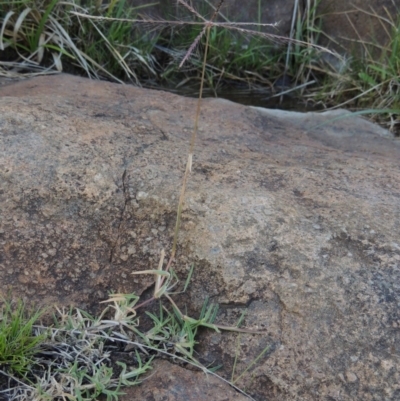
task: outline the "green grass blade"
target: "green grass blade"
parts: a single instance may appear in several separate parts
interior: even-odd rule
[[[187,289],[191,280],[193,272],[194,272],[194,264],[193,262],[191,266],[187,277],[185,283],[183,290],[183,292],[186,292]]]
[[[40,21],[34,38],[34,42],[33,43],[35,47],[30,50],[34,51],[38,48],[39,44],[40,37],[43,31],[45,25],[49,17],[55,6],[58,2],[60,0],[52,0],[47,7]]]
[[[240,380],[251,368],[253,366],[263,357],[263,355],[272,347],[269,345],[265,347],[261,352],[248,366],[236,379],[231,382],[234,384]]]

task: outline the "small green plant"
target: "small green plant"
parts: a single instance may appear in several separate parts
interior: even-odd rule
[[[33,364],[33,357],[39,346],[45,337],[45,334],[35,334],[33,328],[42,313],[40,309],[32,314],[27,311],[23,302],[19,301],[16,305],[11,302],[3,301],[3,305],[0,314],[0,366],[3,371],[11,375],[21,378],[26,377]]]

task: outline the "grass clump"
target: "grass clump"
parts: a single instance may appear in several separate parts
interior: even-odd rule
[[[231,22],[218,9],[211,21],[206,19],[185,1],[178,1],[181,11],[179,20],[151,19],[142,14],[148,7],[158,3],[150,3],[135,8],[126,0],[113,0],[106,2],[95,0],[13,0],[0,3],[0,49],[6,51],[7,62],[2,62],[3,74],[17,68],[21,71],[39,72],[65,71],[80,72],[95,78],[105,78],[121,82],[131,82],[153,86],[180,86],[189,82],[199,83],[201,79],[202,53],[206,46],[204,35],[199,35],[210,23],[210,33],[208,47],[209,54],[206,66],[205,84],[214,90],[220,86],[237,81],[243,84],[268,84],[281,74],[281,66],[277,57],[277,45],[290,41],[305,45],[301,38],[287,38],[263,32],[264,28],[273,24]],[[196,46],[182,69],[181,60],[192,43]],[[210,12],[210,7],[205,2],[200,4]]]
[[[10,327],[20,326],[19,334],[8,335],[7,340],[11,339],[7,355],[14,352],[18,359],[12,355],[7,358],[2,354],[0,377],[0,393],[8,400],[32,400],[39,401],[72,399],[80,401],[96,400],[99,395],[105,395],[107,400],[117,400],[122,386],[136,385],[139,381],[139,377],[150,369],[151,358],[146,357],[146,361],[142,362],[143,356],[137,352],[129,367],[124,362],[116,361],[113,365],[112,358],[113,352],[122,348],[118,340],[123,337],[117,321],[97,319],[78,309],[62,310],[57,309],[53,325],[43,325],[38,322],[39,312],[28,318],[22,303],[18,304],[16,311],[11,311],[9,303],[5,303],[4,309],[9,318],[5,323]],[[136,325],[135,318],[128,318],[125,326]],[[102,313],[107,314],[108,307]],[[121,301],[121,308],[124,309],[124,305]]]
[[[0,314],[0,366],[11,375],[15,375],[19,377],[25,377],[32,367],[33,361],[33,356],[36,351],[38,346],[45,337],[45,334],[38,335],[34,333],[33,326],[40,316],[42,312],[38,311],[30,314],[26,309],[23,302],[19,301],[16,305],[12,305],[11,302],[4,302]]]
[[[149,75],[155,74],[152,65],[153,61],[149,53],[154,43],[146,36],[132,30],[130,23],[102,21],[95,24],[90,20],[77,18],[72,12],[90,13],[95,16],[102,15],[112,18],[126,17],[134,19],[142,7],[132,7],[124,0],[113,0],[105,5],[96,0],[69,0],[65,1],[55,0],[12,0],[0,3],[0,50],[4,51],[6,61],[0,61],[0,71],[2,75],[13,76],[16,72],[34,74],[39,74],[64,71],[85,73],[87,76],[98,79],[105,78],[120,82],[133,82],[139,85],[138,74]]]

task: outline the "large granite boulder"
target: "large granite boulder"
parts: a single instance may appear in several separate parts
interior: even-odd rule
[[[175,270],[183,280],[191,263],[196,264],[189,292],[176,302],[186,302],[190,313],[197,314],[206,296],[221,305],[218,323],[233,325],[244,309],[248,309],[243,326],[266,334],[202,332],[198,349],[201,361],[224,364],[220,374],[230,377],[237,353],[236,377],[269,345],[269,349],[239,382],[257,400],[341,400],[400,400],[400,208],[400,143],[383,130],[357,117],[338,118],[338,114],[299,114],[251,108],[212,98],[203,102],[200,127],[183,215]],[[106,298],[109,291],[142,293],[151,286],[153,277],[130,275],[134,271],[157,267],[161,249],[170,250],[178,198],[189,147],[196,101],[165,93],[63,75],[36,78],[0,88],[0,292],[45,303],[72,304],[87,308]]]

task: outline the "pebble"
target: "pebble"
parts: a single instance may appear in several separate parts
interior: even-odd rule
[[[352,383],[356,382],[358,378],[357,377],[353,372],[349,371],[347,371],[346,374],[347,382]]]

